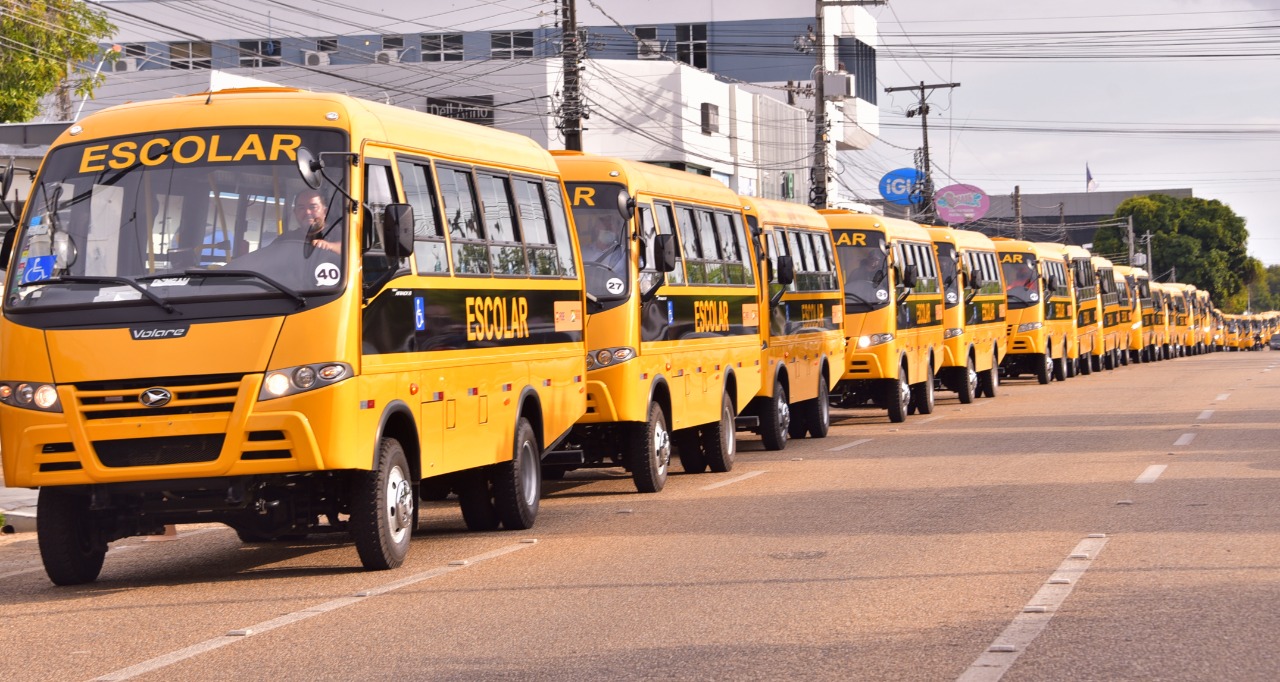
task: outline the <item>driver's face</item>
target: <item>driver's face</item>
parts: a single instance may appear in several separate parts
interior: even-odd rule
[[[293,206],[295,217],[300,225],[307,227],[309,231],[318,231],[323,228],[326,211],[325,207],[320,197],[313,197],[301,200]]]

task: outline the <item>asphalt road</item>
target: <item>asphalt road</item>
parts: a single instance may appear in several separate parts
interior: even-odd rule
[[[673,475],[662,493],[641,496],[621,471],[577,471],[550,483],[534,530],[468,534],[454,505],[430,502],[422,511],[428,524],[401,570],[365,573],[351,544],[318,537],[298,544],[244,545],[223,526],[185,527],[176,542],[115,542],[99,581],[84,587],[54,588],[44,576],[32,534],[0,539],[0,680],[94,679],[201,680],[287,679],[592,680],[1276,680],[1280,669],[1280,353],[1219,354],[1129,367],[1043,386],[1024,380],[1005,383],[998,397],[963,406],[943,392],[935,414],[892,426],[881,411],[838,411],[828,439],[793,441],[783,452],[766,452],[754,436],[743,436],[736,468],[727,474]]]

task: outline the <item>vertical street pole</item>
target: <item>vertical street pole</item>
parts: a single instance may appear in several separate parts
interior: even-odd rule
[[[1020,240],[1024,238],[1023,229],[1022,202],[1021,203],[1020,185],[1016,185],[1013,193],[1013,197],[1015,224],[1015,238]]]
[[[1152,252],[1152,234],[1149,229],[1146,233],[1146,243],[1147,265],[1148,272],[1153,278],[1155,275],[1155,267]]]
[[[906,111],[908,119],[917,115],[921,117],[923,137],[923,151],[922,168],[924,177],[922,181],[923,189],[923,206],[920,214],[923,221],[929,223],[936,223],[936,217],[933,196],[933,185],[928,141],[927,118],[929,107],[926,101],[928,92],[934,89],[960,87],[960,83],[947,83],[926,85],[922,80],[918,85],[897,87],[885,88],[886,93],[910,90],[919,90],[918,104]]]
[[[1127,219],[1128,265],[1132,266],[1136,249],[1133,221],[1131,214]]]
[[[562,48],[564,79],[564,88],[560,127],[564,136],[566,150],[582,151],[582,106],[580,74],[580,49],[576,20],[576,7],[575,0],[563,0],[562,31]]]

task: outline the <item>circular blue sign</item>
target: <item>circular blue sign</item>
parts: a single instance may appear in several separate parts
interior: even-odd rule
[[[890,203],[901,205],[908,205],[919,202],[921,198],[920,193],[916,191],[916,186],[921,180],[921,173],[913,168],[901,168],[886,173],[879,182],[879,188],[881,196]]]

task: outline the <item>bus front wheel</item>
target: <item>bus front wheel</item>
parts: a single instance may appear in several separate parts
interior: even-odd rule
[[[780,376],[775,378],[772,397],[766,403],[761,415],[760,433],[764,447],[768,450],[775,451],[785,449],[793,421],[788,395]]]
[[[699,427],[699,431],[703,455],[711,471],[721,473],[730,471],[733,467],[736,454],[736,434],[734,405],[726,391],[722,397],[722,403],[719,420]]]
[[[830,403],[827,374],[819,374],[818,397],[802,402],[798,407],[808,434],[812,438],[824,438],[828,435],[830,426]]]
[[[888,384],[886,400],[890,423],[902,423],[907,417],[911,400],[911,391],[906,370],[905,368],[900,368],[898,380]]]
[[[46,573],[52,582],[61,586],[83,584],[96,580],[103,565],[107,547],[95,529],[88,496],[71,494],[57,488],[44,487],[39,490],[37,506],[37,536],[41,557]]]
[[[1049,384],[1052,378],[1053,366],[1053,359],[1051,353],[1045,353],[1033,355],[1033,362],[1035,365],[1035,376],[1039,384]]]
[[[999,367],[998,350],[993,355],[991,368],[981,373],[979,377],[978,394],[987,398],[993,398],[996,396],[999,384]]]
[[[403,449],[398,440],[384,437],[379,442],[377,465],[373,471],[359,473],[355,482],[351,506],[350,531],[364,567],[373,570],[394,569],[402,564],[408,551],[416,507],[414,500],[415,495]]]
[[[969,357],[966,361],[966,365],[963,370],[963,374],[957,384],[956,393],[961,404],[969,404],[973,402],[978,393],[979,383],[979,376],[975,368],[973,358]]]
[[[659,404],[651,402],[649,406],[647,421],[638,425],[639,432],[632,434],[625,445],[634,483],[638,491],[644,493],[659,492],[665,486],[671,455],[671,435],[668,429],[665,414]]]

